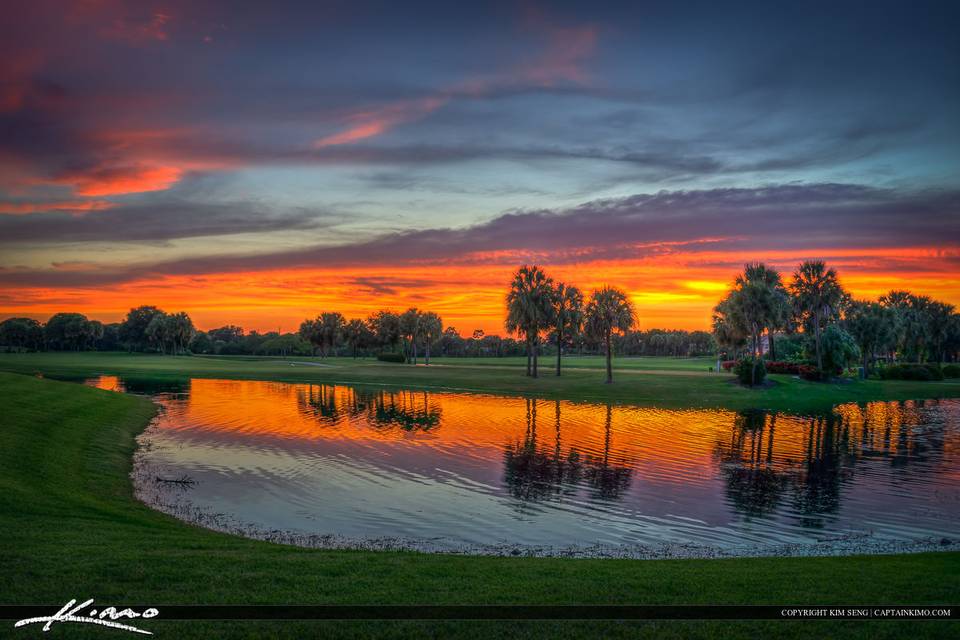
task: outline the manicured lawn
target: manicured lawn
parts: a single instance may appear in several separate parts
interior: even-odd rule
[[[791,376],[770,376],[778,384],[770,389],[748,389],[732,383],[733,377],[727,373],[708,373],[705,359],[639,358],[618,358],[614,384],[604,384],[602,358],[570,359],[570,366],[559,379],[546,367],[538,380],[525,377],[523,359],[445,359],[428,367],[376,362],[372,360],[298,358],[286,360],[280,358],[173,356],[91,352],[66,353],[0,354],[0,370],[52,376],[80,377],[103,373],[160,380],[186,379],[196,377],[367,385],[481,392],[677,408],[774,409],[797,413],[823,412],[838,403],[947,397],[960,397],[960,380],[932,382],[857,380],[834,384],[806,382]]]
[[[960,553],[859,557],[658,561],[486,558],[404,553],[334,552],[294,548],[252,541],[199,529],[150,510],[134,500],[128,476],[135,437],[155,412],[150,400],[24,375],[0,373],[0,589],[0,602],[58,605],[73,597],[95,597],[100,603],[177,604],[277,603],[318,604],[516,603],[521,604],[597,603],[654,604],[678,603],[820,605],[863,604],[951,604],[959,597]],[[196,623],[156,621],[142,625],[167,638],[282,637],[663,637],[742,638],[777,637],[936,638],[957,632],[950,622],[548,623],[451,622],[447,623]],[[197,363],[193,375],[240,374],[244,367],[233,361],[113,356],[3,357],[4,366],[78,372],[97,366],[120,373],[149,369],[159,375],[173,375],[176,366]],[[122,637],[120,632],[60,625],[49,637]],[[16,633],[5,627],[11,637],[37,637],[37,627]]]

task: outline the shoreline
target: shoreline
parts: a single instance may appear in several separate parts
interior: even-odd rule
[[[242,521],[227,513],[219,513],[197,506],[186,498],[187,490],[180,486],[157,482],[156,478],[170,474],[165,469],[148,461],[147,454],[152,447],[151,437],[162,416],[163,409],[158,404],[159,410],[146,428],[137,437],[130,475],[135,499],[150,508],[195,526],[240,537],[283,545],[322,550],[404,552],[467,556],[653,560],[660,559],[706,559],[784,557],[831,557],[857,555],[878,555],[950,551],[957,549],[957,541],[942,536],[902,540],[874,537],[868,534],[845,536],[830,540],[804,543],[783,543],[759,546],[725,547],[684,543],[609,545],[535,545],[514,543],[478,544],[446,540],[387,536],[374,538],[344,536],[337,534],[306,533],[282,529],[273,529]]]

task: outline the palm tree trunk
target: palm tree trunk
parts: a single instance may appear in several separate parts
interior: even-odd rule
[[[819,310],[814,314],[815,328],[815,346],[818,369],[822,378],[823,370],[820,335],[820,312]]]
[[[557,353],[556,372],[556,376],[561,376],[561,362],[563,337],[562,334],[562,329],[561,325],[558,325],[557,330]]]
[[[430,352],[430,341],[428,338],[425,345],[425,365],[429,366]]]
[[[612,374],[612,356],[611,335],[608,331],[605,338],[606,350],[606,364],[607,376],[606,383],[612,383],[613,379]]]
[[[527,358],[526,367],[526,374],[529,378],[532,373],[532,357],[531,340],[528,334],[526,342],[526,354]]]
[[[538,364],[537,359],[540,349],[540,345],[535,334],[533,337],[533,377],[536,378],[538,373],[537,368]]]
[[[776,360],[775,346],[774,337],[774,333],[772,329],[768,328],[767,332],[769,344],[769,352],[771,362]]]
[[[412,338],[411,342],[412,348],[413,364],[416,365],[417,363],[417,347],[416,340]]]

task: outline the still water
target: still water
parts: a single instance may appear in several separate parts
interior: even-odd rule
[[[198,379],[161,388],[141,388],[107,375],[87,382],[103,388],[153,393],[164,408],[145,455],[171,477],[188,476],[197,482],[187,491],[193,504],[263,528],[361,538],[401,537],[433,540],[442,544],[608,545],[673,543],[733,547],[812,542],[862,535],[895,540],[960,536],[960,400],[838,405],[829,416],[805,417],[777,413],[663,409],[465,394],[370,390],[340,386]]]

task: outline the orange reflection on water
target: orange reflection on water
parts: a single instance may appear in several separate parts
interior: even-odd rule
[[[166,408],[152,435],[150,457],[173,475],[185,474],[200,480],[190,499],[267,527],[289,526],[348,535],[410,535],[482,542],[513,539],[535,544],[569,544],[678,541],[727,545],[817,541],[824,535],[880,535],[899,539],[960,534],[958,471],[960,464],[960,405],[957,401],[885,402],[841,405],[826,415],[808,417],[758,411],[677,410],[499,396],[267,382],[198,379],[151,388],[151,383],[103,377],[97,386],[154,394]]]
[[[766,469],[776,474],[808,467],[826,458],[876,456],[905,461],[917,456],[917,440],[907,436],[917,423],[917,403],[874,402],[864,408],[854,404],[840,405],[831,415],[812,418],[763,412],[737,412],[722,410],[671,410],[494,396],[400,390],[360,390],[345,386],[193,379],[176,421],[168,421],[164,428],[216,433],[226,437],[349,441],[361,445],[392,441],[443,449],[474,458],[506,457],[520,465],[552,467],[559,476],[570,461],[611,469],[627,469],[645,478],[695,484],[714,475],[717,464],[747,469]],[[954,438],[940,444],[952,460],[958,456],[958,443]],[[103,377],[100,386],[117,388],[116,378]]]

